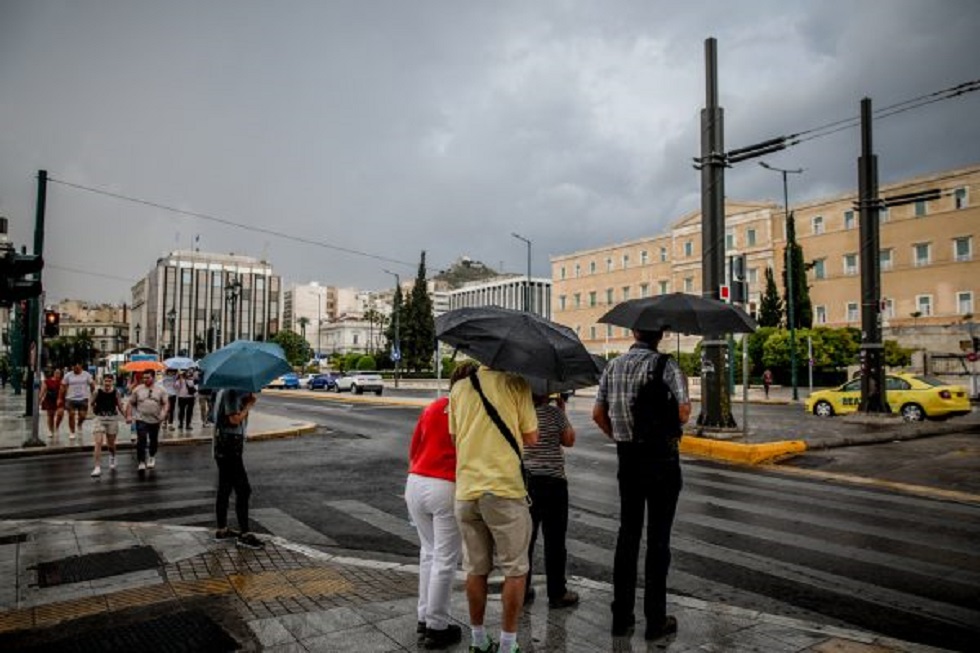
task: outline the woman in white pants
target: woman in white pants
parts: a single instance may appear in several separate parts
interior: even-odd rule
[[[448,397],[441,397],[426,407],[421,414],[414,431],[409,452],[410,466],[405,494],[408,511],[417,529],[420,541],[418,618],[417,633],[426,649],[442,649],[461,641],[461,629],[459,625],[450,623],[449,611],[452,585],[460,554],[460,537],[454,513],[456,452],[448,428]],[[457,366],[452,375],[450,385],[476,368],[475,364],[467,362]]]

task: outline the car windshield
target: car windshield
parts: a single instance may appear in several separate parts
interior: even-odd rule
[[[936,387],[945,386],[949,384],[935,377],[927,375],[915,375],[913,378],[921,382],[931,386]]]

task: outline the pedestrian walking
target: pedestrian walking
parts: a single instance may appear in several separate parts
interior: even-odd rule
[[[498,651],[505,653],[520,651],[517,641],[518,619],[523,606],[531,529],[531,520],[523,475],[522,446],[537,443],[538,426],[528,382],[521,377],[482,366],[465,381],[456,383],[449,394],[449,420],[457,451],[455,511],[463,542],[463,568],[467,575],[466,590],[469,607],[472,642],[471,651]],[[484,621],[488,591],[488,577],[496,562],[503,574],[501,629],[499,648],[486,633]]]
[[[179,371],[174,385],[176,393],[176,400],[178,412],[178,428],[180,432],[190,431],[194,409],[197,387],[193,379],[189,373],[184,371]]]
[[[42,388],[43,392],[41,402],[41,407],[46,413],[48,432],[49,430],[49,438],[54,438],[58,436],[60,429],[60,425],[63,419],[64,412],[60,405],[59,398],[63,376],[61,368],[57,368],[52,371],[49,370],[45,375]]]
[[[177,411],[177,391],[176,387],[177,377],[177,371],[169,369],[165,371],[161,384],[167,395],[168,406],[168,410],[166,422],[166,428],[170,431],[175,431],[174,421]]]
[[[197,388],[197,398],[200,414],[200,420],[204,428],[212,425],[211,417],[213,413],[212,398],[213,400],[213,392],[211,389],[202,387],[202,372],[196,369],[194,376],[195,387]]]
[[[60,406],[67,411],[70,434],[70,440],[74,440],[76,436],[76,428],[80,439],[83,433],[82,428],[86,418],[91,394],[95,388],[95,381],[89,372],[83,369],[81,364],[76,362],[71,370],[63,376],[60,400]]]
[[[93,393],[91,400],[91,407],[96,420],[96,424],[93,430],[93,442],[94,466],[91,477],[101,477],[101,451],[104,437],[109,450],[109,466],[111,471],[116,469],[116,444],[118,432],[118,418],[125,413],[121,397],[112,375],[105,375],[102,381],[102,386]]]
[[[682,483],[678,449],[682,425],[689,419],[691,408],[686,379],[675,361],[668,355],[656,351],[664,332],[633,330],[634,343],[626,353],[610,361],[601,377],[592,417],[604,434],[616,443],[621,514],[614,563],[612,636],[628,636],[633,630],[638,557],[645,516],[647,514],[647,547],[645,565],[644,615],[646,619],[645,639],[655,640],[677,631],[676,617],[666,615],[666,581],[670,560],[670,534]]]
[[[145,371],[142,378],[143,384],[134,388],[126,405],[126,418],[127,424],[135,420],[137,440],[137,468],[139,472],[155,468],[160,426],[167,419],[169,408],[168,395],[164,389],[154,385],[155,375],[153,371]]]
[[[450,623],[451,588],[460,553],[460,536],[455,517],[456,450],[449,432],[448,397],[441,397],[428,405],[422,412],[415,427],[409,450],[409,471],[405,493],[408,510],[418,532],[420,544],[419,563],[419,596],[417,606],[417,634],[421,636],[425,649],[445,648],[460,641],[462,634],[460,626]],[[477,368],[474,363],[465,362],[456,366],[450,378],[450,388]]]
[[[215,426],[213,444],[213,453],[218,470],[218,484],[215,508],[217,526],[215,541],[235,539],[237,547],[260,550],[265,544],[250,531],[248,512],[251,489],[243,460],[243,452],[246,436],[248,413],[257,400],[256,394],[232,389],[226,389],[218,392],[215,398]],[[232,490],[235,494],[235,511],[240,531],[236,531],[227,527],[227,513]]]
[[[764,388],[765,399],[769,399],[770,388],[773,381],[773,377],[772,373],[770,369],[766,369],[763,373],[762,379]]]
[[[575,446],[575,433],[566,416],[564,401],[559,396],[553,401],[546,395],[534,395],[533,400],[538,422],[538,443],[524,447],[524,463],[527,472],[532,529],[528,555],[529,563],[525,604],[534,600],[535,594],[532,584],[534,551],[539,528],[543,536],[547,595],[550,608],[564,608],[576,605],[579,600],[578,594],[567,589],[566,572],[567,555],[566,540],[569,501],[568,486],[565,474],[563,448]]]

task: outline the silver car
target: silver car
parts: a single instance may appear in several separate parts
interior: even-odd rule
[[[345,373],[336,379],[335,392],[349,391],[356,394],[362,394],[365,392],[373,392],[379,396],[383,394],[384,382],[379,372],[357,371]]]

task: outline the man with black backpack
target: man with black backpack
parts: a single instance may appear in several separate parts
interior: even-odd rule
[[[682,482],[678,450],[682,426],[690,418],[691,408],[686,379],[676,362],[669,355],[656,352],[663,331],[643,331],[633,329],[634,343],[627,353],[610,361],[602,374],[592,417],[599,427],[617,446],[621,519],[614,562],[613,636],[628,636],[633,630],[638,557],[645,513],[649,513],[647,528],[647,550],[644,575],[645,579],[644,613],[646,620],[645,639],[655,640],[677,631],[676,618],[666,615],[666,579],[670,561],[670,533]]]

